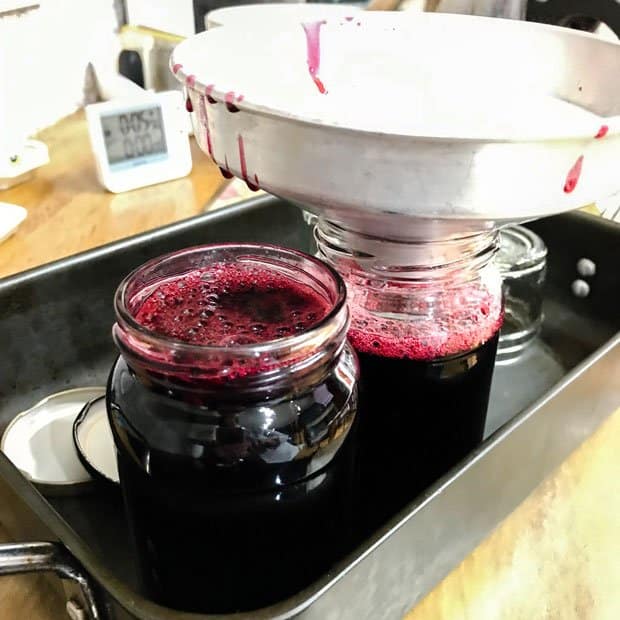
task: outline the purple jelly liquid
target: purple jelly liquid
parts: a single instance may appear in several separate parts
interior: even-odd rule
[[[469,305],[450,301],[442,324],[437,316],[404,325],[400,322],[374,318],[363,310],[352,306],[354,318],[348,336],[358,353],[360,364],[360,401],[357,422],[360,527],[367,533],[378,528],[472,451],[482,440],[502,313],[501,300],[492,298],[484,290],[468,292]]]
[[[335,369],[313,387],[297,386],[292,376],[289,392],[255,399],[218,400],[217,388],[206,397],[197,397],[193,384],[180,390],[160,377],[138,377],[122,358],[117,359],[108,383],[108,407],[117,449],[121,486],[145,594],[160,604],[187,611],[219,613],[256,609],[283,599],[308,586],[347,551],[353,501],[353,445],[341,428],[353,419],[355,403],[351,399],[351,388]],[[331,309],[330,302],[311,287],[264,267],[227,265],[192,272],[162,283],[131,301],[135,319],[145,327],[166,336],[196,344],[218,345],[233,348],[236,344],[261,342],[302,332],[321,321]],[[335,455],[327,464],[293,448],[301,433],[313,447],[329,443]],[[235,375],[240,378],[248,370],[238,367]],[[225,381],[214,386],[231,390]],[[331,424],[337,413],[340,426]]]

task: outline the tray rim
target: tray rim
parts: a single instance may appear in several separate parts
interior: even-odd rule
[[[0,278],[0,294],[3,294],[12,287],[20,285],[38,277],[52,274],[66,268],[111,255],[119,251],[137,246],[146,240],[157,240],[173,233],[179,233],[192,228],[194,226],[271,206],[279,206],[271,203],[282,203],[301,210],[306,208],[294,202],[271,194],[266,193],[248,199],[244,199],[167,225],[149,230],[64,257],[15,273]],[[620,234],[620,223],[577,209],[567,212],[550,214],[536,218],[531,218],[521,223],[523,225],[542,219],[562,217],[581,219],[590,225],[605,229],[613,229],[615,234]],[[511,225],[511,222],[501,223],[501,226]]]
[[[137,246],[146,240],[156,240],[174,233],[178,233],[209,222],[214,222],[224,218],[263,208],[275,201],[287,202],[270,194],[264,194],[221,207],[163,226],[146,231],[64,257],[0,278],[0,295],[11,287],[16,286],[45,275],[49,275],[67,268],[111,255],[117,252]]]

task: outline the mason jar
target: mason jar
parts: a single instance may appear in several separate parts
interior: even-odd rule
[[[505,318],[500,335],[498,349],[498,361],[508,363],[517,359],[535,339],[541,330],[543,319],[543,297],[546,273],[546,263],[547,249],[543,240],[532,231],[522,226],[507,226],[500,231],[499,250],[495,259],[503,281],[505,305]]]
[[[473,450],[482,441],[499,332],[503,318],[502,280],[493,258],[498,246],[497,232],[489,231],[437,240],[415,239],[390,239],[356,232],[320,217],[315,233],[319,256],[338,271],[346,282],[351,321],[348,336],[360,359],[359,456],[360,467],[359,510],[368,529],[376,529]]]
[[[347,438],[356,413],[358,368],[356,356],[346,341],[349,319],[344,282],[332,268],[312,257],[296,251],[268,245],[224,244],[190,248],[149,261],[125,278],[116,291],[113,336],[120,353],[112,369],[107,389],[107,406],[117,452],[121,487],[144,588],[155,602],[178,609],[214,613],[254,610],[289,596],[308,585],[340,557],[350,534],[353,448]]]

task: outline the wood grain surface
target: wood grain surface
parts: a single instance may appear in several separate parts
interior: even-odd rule
[[[471,554],[407,616],[407,620],[620,620],[620,409],[513,513]]]
[[[0,244],[0,278],[12,274],[119,239],[196,215],[202,212],[226,184],[218,169],[199,149],[192,138],[193,171],[188,177],[120,194],[109,193],[97,182],[95,164],[89,141],[86,122],[83,112],[78,112],[43,132],[39,136],[49,147],[51,163],[36,170],[36,178],[0,193],[0,201],[18,204],[28,209],[28,217],[12,238]]]

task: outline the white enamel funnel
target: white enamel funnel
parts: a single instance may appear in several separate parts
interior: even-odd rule
[[[178,78],[187,85],[195,133],[200,145],[225,172],[360,231],[396,238],[439,236],[522,221],[579,207],[620,190],[620,45],[581,32],[526,22],[446,14],[359,12],[312,22],[251,29],[227,25],[192,37],[176,47],[170,65]]]

